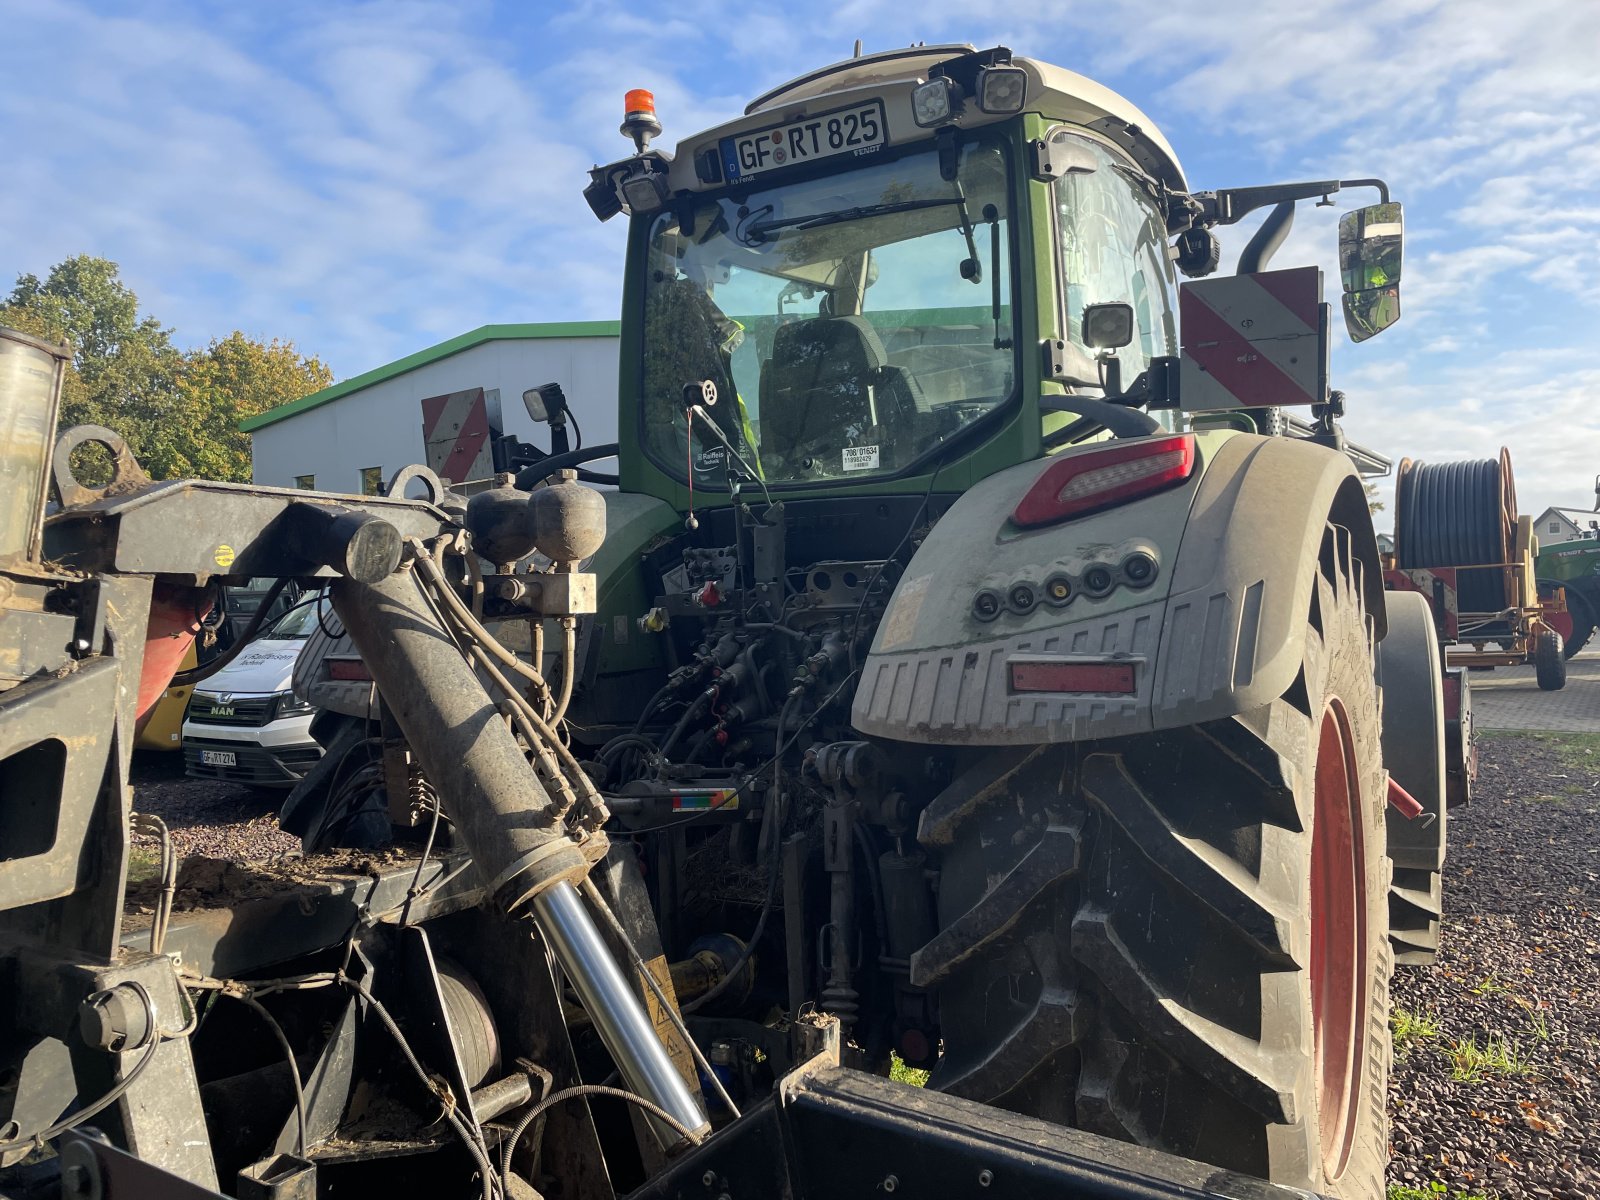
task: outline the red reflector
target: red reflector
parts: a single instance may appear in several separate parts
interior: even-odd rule
[[[1069,692],[1131,694],[1136,691],[1135,666],[1133,662],[1061,662],[1033,661],[1010,663],[1011,691],[1016,692]]]
[[[330,658],[326,660],[329,679],[337,681],[371,681],[372,677],[365,663],[359,659],[336,659]]]
[[[1192,474],[1195,462],[1195,440],[1191,433],[1112,443],[1104,449],[1058,458],[1039,476],[1013,512],[1013,522],[1024,527],[1044,525],[1093,512],[1166,489],[1184,481]]]

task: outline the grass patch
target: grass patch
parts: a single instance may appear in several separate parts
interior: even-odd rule
[[[1492,1194],[1472,1192],[1451,1188],[1442,1182],[1435,1180],[1422,1187],[1414,1187],[1402,1185],[1390,1185],[1387,1190],[1387,1200],[1496,1200]]]
[[[1524,1076],[1534,1074],[1533,1068],[1523,1053],[1519,1042],[1491,1034],[1484,1045],[1480,1047],[1475,1036],[1467,1042],[1455,1041],[1445,1053],[1451,1062],[1452,1079],[1458,1082],[1474,1082],[1488,1074],[1507,1076]]]
[[[1398,1057],[1405,1058],[1415,1046],[1437,1037],[1440,1031],[1436,1018],[1431,1014],[1397,1007],[1392,1010],[1390,1018],[1393,1047]]]
[[[897,1053],[891,1055],[890,1076],[891,1080],[918,1087],[925,1086],[930,1073],[926,1070],[909,1067]]]
[[[1591,787],[1583,784],[1568,784],[1555,793],[1548,793],[1530,796],[1529,800],[1535,803],[1544,803],[1565,807],[1575,799],[1595,799],[1595,792]]]
[[[1492,972],[1469,990],[1472,994],[1478,996],[1488,996],[1509,994],[1510,987],[1500,980],[1496,974]]]
[[[1535,1012],[1532,1017],[1531,1024],[1533,1035],[1538,1042],[1545,1043],[1549,1041],[1551,1034],[1545,1017],[1542,1012]]]
[[[1475,737],[1492,739],[1515,738],[1527,739],[1549,747],[1560,761],[1570,767],[1593,768],[1600,764],[1600,733],[1576,733],[1544,731],[1475,730]]]
[[[158,879],[160,867],[160,855],[157,848],[131,845],[128,850],[128,885],[131,886]]]

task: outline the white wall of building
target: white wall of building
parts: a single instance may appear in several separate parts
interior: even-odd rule
[[[504,339],[486,342],[252,431],[253,481],[266,486],[294,486],[297,476],[314,475],[316,490],[359,493],[361,469],[379,466],[386,482],[400,466],[424,462],[421,399],[471,388],[499,389],[503,431],[548,449],[548,428],[529,419],[520,398],[525,389],[552,381],[560,383],[582,428],[586,446],[617,439],[618,339],[614,337]]]

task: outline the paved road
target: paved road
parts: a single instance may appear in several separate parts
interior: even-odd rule
[[[1474,720],[1480,729],[1600,733],[1600,646],[1591,645],[1568,662],[1568,682],[1563,690],[1547,693],[1537,688],[1534,669],[1531,665],[1470,672]]]

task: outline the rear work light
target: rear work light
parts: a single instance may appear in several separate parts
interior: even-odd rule
[[[1041,659],[1013,661],[1009,664],[1010,674],[1010,688],[1013,693],[1052,692],[1113,694],[1132,694],[1136,692],[1135,663],[1131,661],[1116,662],[1103,660],[1055,660]]]
[[[1072,455],[1055,461],[1039,476],[1013,512],[1013,522],[1025,528],[1043,526],[1090,513],[1173,487],[1191,476],[1197,453],[1192,433],[1110,443],[1105,449]]]

